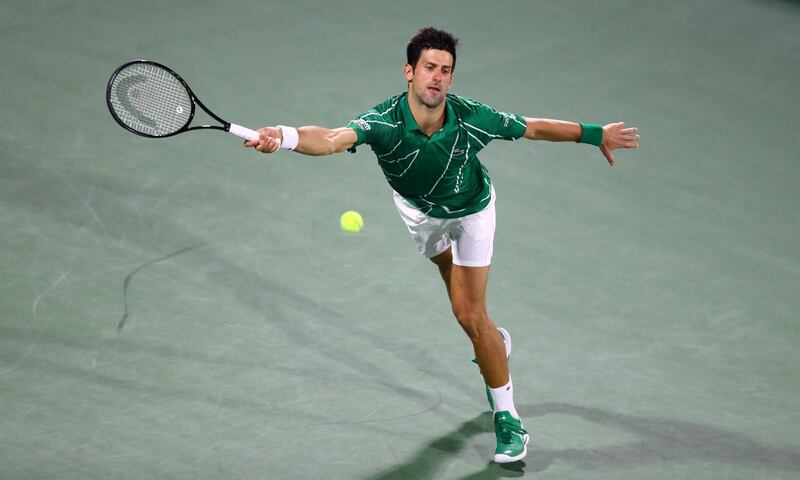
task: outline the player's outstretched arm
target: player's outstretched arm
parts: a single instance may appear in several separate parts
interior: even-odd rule
[[[297,129],[296,143],[291,150],[308,155],[320,156],[341,152],[353,146],[357,140],[357,134],[353,129],[344,127],[335,129],[331,129],[315,126],[304,126]],[[254,148],[263,153],[273,153],[279,149],[284,140],[294,143],[293,139],[287,138],[294,133],[282,131],[285,127],[266,127],[259,130],[260,136],[259,141],[248,141],[244,142],[245,147]]]
[[[615,164],[614,150],[618,148],[638,148],[637,140],[641,137],[637,133],[638,129],[633,127],[625,128],[624,122],[617,122],[604,125],[594,140],[586,138],[585,126],[576,123],[550,119],[532,118],[526,118],[526,127],[525,138],[533,140],[562,141],[569,141],[591,143],[597,145],[611,166]]]

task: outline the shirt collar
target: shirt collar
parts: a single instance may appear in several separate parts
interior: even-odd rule
[[[402,111],[407,131],[414,131],[414,130],[422,132],[421,129],[414,118],[408,103],[408,94],[407,92],[401,96],[400,107]],[[445,101],[445,120],[442,129],[439,131],[449,131],[457,128],[457,120],[455,111],[452,105],[452,102],[448,101],[450,95],[448,94]]]

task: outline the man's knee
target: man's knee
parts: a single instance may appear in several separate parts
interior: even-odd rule
[[[453,305],[453,312],[459,324],[465,332],[471,339],[475,339],[480,335],[482,331],[491,328],[489,317],[484,307],[480,305]]]

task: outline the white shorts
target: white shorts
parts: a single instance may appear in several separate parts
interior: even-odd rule
[[[428,216],[412,205],[399,194],[394,191],[394,202],[414,241],[419,252],[428,258],[434,257],[444,252],[452,246],[453,264],[469,267],[482,267],[491,265],[496,221],[495,210],[495,192],[492,186],[490,203],[481,211],[459,218],[437,218]]]

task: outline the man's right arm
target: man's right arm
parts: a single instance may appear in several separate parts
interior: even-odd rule
[[[298,142],[293,150],[299,153],[315,156],[328,155],[341,152],[351,147],[357,142],[358,138],[354,129],[346,127],[331,129],[315,126],[306,126],[297,128]],[[259,130],[260,136],[259,141],[246,141],[244,145],[255,149],[263,153],[273,153],[279,149],[284,137],[282,127],[266,127]]]

